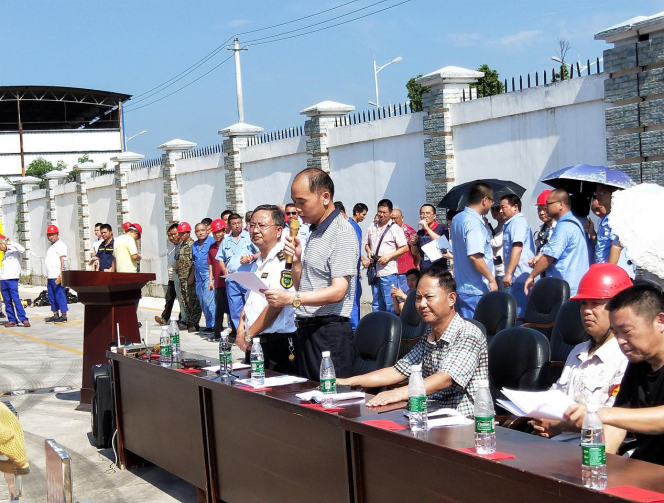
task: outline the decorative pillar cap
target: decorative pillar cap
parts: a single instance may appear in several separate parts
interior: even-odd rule
[[[180,139],[173,139],[163,144],[158,146],[157,148],[166,152],[173,151],[187,151],[197,146],[196,143]],[[141,156],[141,160],[142,158],[145,156]],[[137,153],[133,155],[138,155]]]
[[[69,175],[70,171],[66,170],[52,170],[44,175],[45,178],[50,180],[51,179],[61,179],[65,178]]]
[[[342,116],[355,110],[354,106],[327,100],[308,107],[300,111],[300,115],[304,115],[309,117],[324,116]]]
[[[596,33],[593,38],[596,40],[604,40],[609,43],[613,43],[628,38],[660,31],[664,31],[664,11],[648,16],[638,16],[625,21]]]
[[[218,134],[229,138],[234,137],[249,137],[257,135],[263,132],[265,130],[260,127],[245,123],[237,123],[222,129],[218,131]]]
[[[33,176],[24,176],[26,177],[21,177],[13,179],[12,181],[14,185],[18,185],[37,184],[41,182],[41,179]]]
[[[0,178],[0,191],[9,191],[14,190],[14,186],[8,183],[4,178]]]
[[[144,155],[132,152],[123,152],[110,159],[113,162],[118,163],[122,162],[123,163],[131,163],[139,161],[144,159]]]
[[[86,171],[86,172],[97,171],[104,169],[102,165],[95,164],[91,163],[84,163],[80,164],[74,165],[73,169],[79,171],[83,172]]]
[[[425,87],[429,87],[446,84],[471,84],[477,82],[478,79],[484,77],[484,73],[477,71],[454,66],[447,66],[440,69],[420,77],[415,80],[415,82]]]

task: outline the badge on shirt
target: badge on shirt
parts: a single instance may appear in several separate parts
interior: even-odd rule
[[[280,282],[281,286],[286,289],[291,288],[293,284],[292,274],[291,271],[285,270],[284,269],[281,273],[281,277]]]
[[[614,385],[610,390],[609,395],[610,397],[617,396],[620,390],[620,385],[618,384],[619,385]]]
[[[262,272],[261,279],[265,279],[269,277],[267,276],[270,275],[266,272],[264,272],[263,274]]]
[[[283,261],[285,258],[285,256],[283,252],[279,252],[277,256],[277,258],[281,261]]]

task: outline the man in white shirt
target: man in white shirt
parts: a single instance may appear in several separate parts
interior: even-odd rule
[[[67,247],[59,238],[59,231],[58,227],[54,225],[47,226],[47,239],[51,243],[46,252],[45,262],[47,277],[47,290],[53,316],[45,319],[45,323],[66,323],[68,308],[65,289],[62,283],[62,273],[65,269],[65,263],[67,256]]]
[[[101,234],[101,229],[102,223],[96,223],[94,229],[95,238],[92,242],[91,260],[88,264],[93,266],[93,270],[100,270],[99,265],[99,261],[97,255],[99,249],[104,240]]]
[[[20,255],[25,253],[25,248],[19,243],[12,242],[6,237],[0,234],[0,251],[5,252],[0,270],[0,288],[5,305],[8,319],[5,328],[9,328],[17,326],[19,321],[25,327],[31,326],[21,302],[18,290],[18,283],[21,271]]]
[[[269,306],[264,294],[249,290],[240,318],[236,341],[240,349],[246,352],[248,361],[252,338],[259,336],[264,355],[265,368],[283,373],[292,373],[294,369],[294,347],[293,343],[296,331],[294,309],[290,304],[278,308]],[[286,262],[281,239],[284,227],[284,215],[277,205],[260,205],[254,211],[249,227],[252,242],[260,252],[260,256],[253,265],[253,271],[269,289],[279,289],[287,291],[294,291],[293,278],[290,270],[285,269]]]
[[[169,323],[173,306],[177,297],[174,279],[174,271],[176,251],[179,249],[180,241],[178,230],[177,230],[179,224],[175,223],[170,225],[167,231],[167,239],[168,237],[167,253],[168,284],[165,297],[165,306],[161,316],[155,315],[155,322],[160,325],[165,325]]]

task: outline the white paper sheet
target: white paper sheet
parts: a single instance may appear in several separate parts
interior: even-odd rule
[[[561,391],[557,390],[551,390],[540,392],[529,392],[506,389],[502,389],[502,393],[506,396],[508,400],[498,399],[497,402],[516,416],[525,417],[530,417],[540,419],[563,420],[564,413],[567,409],[574,401],[567,395]]]
[[[434,261],[439,259],[443,257],[441,250],[443,249],[447,249],[452,253],[452,246],[448,239],[444,236],[441,236],[436,240],[428,243],[422,246],[422,250],[427,256],[430,261]]]
[[[341,402],[350,400],[361,399],[365,399],[365,392],[346,392],[344,393],[337,393],[332,395],[336,402]],[[322,402],[323,397],[323,393],[319,393],[313,396],[313,400],[318,403]]]
[[[232,365],[232,370],[240,370],[250,368],[251,366],[252,365],[248,364],[237,362],[233,362]],[[216,372],[220,370],[220,365],[215,365],[217,366],[213,366],[205,367],[201,370],[206,370],[212,372]]]
[[[285,375],[280,375],[280,376],[265,378],[263,385],[254,384],[250,378],[238,380],[237,382],[255,388],[268,387],[272,387],[291,384],[295,383],[304,382],[308,380],[300,377]]]
[[[259,277],[252,272],[246,272],[242,271],[223,276],[227,280],[234,281],[254,292],[258,293],[262,290],[268,289],[268,286],[263,283]]]
[[[474,420],[464,416],[456,415],[456,416],[437,418],[428,420],[428,428],[442,427],[447,426],[455,426],[473,424]]]

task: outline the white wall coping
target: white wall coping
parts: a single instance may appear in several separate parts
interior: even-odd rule
[[[12,179],[14,185],[34,184],[38,184],[42,180],[38,178],[33,176],[22,176],[24,177],[20,177]]]
[[[327,133],[327,144],[328,148],[336,147],[348,144],[358,143],[392,137],[421,133],[423,129],[423,117],[427,114],[423,112],[416,112],[410,114],[367,122],[355,125],[328,128]]]
[[[450,121],[452,127],[482,121],[517,115],[593,101],[604,100],[604,81],[609,76],[603,73],[586,76],[521,90],[454,104],[450,105]]]
[[[2,205],[4,206],[17,203],[17,197],[15,194],[13,195],[3,197],[2,201]]]
[[[115,186],[115,175],[112,173],[99,176],[88,179],[86,183],[88,190],[92,189],[101,188],[109,186]]]
[[[300,153],[306,153],[306,136],[297,136],[299,137],[288,138],[249,146],[241,150],[241,163],[254,162],[293,155]]]
[[[57,185],[54,189],[54,194],[55,196],[67,194],[76,192],[76,182],[69,182],[71,183]]]
[[[46,199],[47,197],[47,193],[46,189],[34,189],[25,195],[25,199],[26,201],[30,201],[40,199]]]
[[[354,106],[328,100],[326,100],[301,110],[299,115],[304,115],[309,117],[322,116],[341,116],[355,110]]]
[[[141,181],[157,179],[162,178],[163,174],[162,165],[156,166],[129,171],[127,178],[127,184],[142,182]]]
[[[223,159],[223,153],[219,152],[214,154],[203,156],[177,160],[176,169],[176,174],[179,175],[202,171],[206,171],[218,169],[223,169],[224,162]]]

